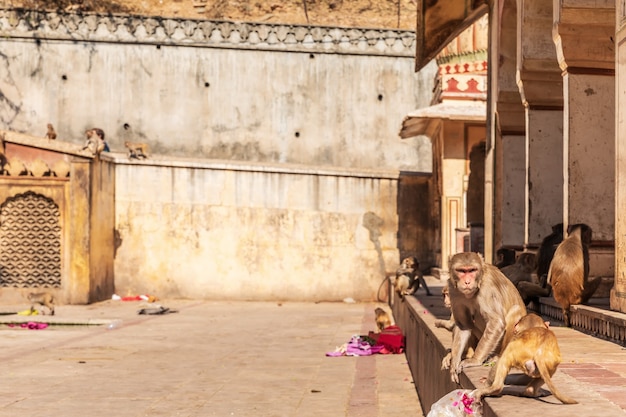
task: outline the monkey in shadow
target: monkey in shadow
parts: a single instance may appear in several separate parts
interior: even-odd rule
[[[552,233],[545,237],[542,241],[537,254],[537,262],[536,275],[537,281],[533,280],[529,282],[523,281],[517,283],[518,290],[525,304],[532,302],[538,302],[540,297],[546,297],[550,296],[552,290],[550,285],[547,281],[547,277],[548,271],[558,245],[563,241],[564,229],[563,223],[559,223],[552,226]]]
[[[530,252],[523,252],[518,257],[514,264],[500,268],[504,275],[516,286],[522,281],[531,282],[533,278],[532,275],[535,271],[537,266],[536,255]]]
[[[496,253],[497,257],[496,266],[501,269],[507,266],[515,264],[515,250],[513,249],[506,248],[500,247]]]
[[[572,225],[568,228],[568,237],[563,240],[557,248],[549,268],[547,282],[551,285],[554,298],[562,307],[565,325],[571,328],[570,305],[586,303],[596,291],[601,282],[601,277],[595,277],[589,280],[589,249],[592,239],[592,229],[588,225],[580,223]]]

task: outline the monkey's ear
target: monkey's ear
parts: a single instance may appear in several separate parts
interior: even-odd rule
[[[550,321],[544,321],[544,323],[547,329],[548,328],[549,330],[550,322]]]

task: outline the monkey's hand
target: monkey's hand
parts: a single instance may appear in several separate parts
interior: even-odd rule
[[[458,384],[460,383],[459,376],[460,371],[461,373],[461,368],[456,368],[452,366],[450,368],[450,374],[452,382]]]
[[[441,362],[441,370],[446,370],[450,369],[452,357],[451,352],[448,352],[446,356],[444,356]]]

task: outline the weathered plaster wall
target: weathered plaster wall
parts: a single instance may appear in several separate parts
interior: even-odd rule
[[[113,150],[123,151],[125,140],[149,142],[153,152],[161,154],[278,163],[296,163],[345,167],[396,169],[424,172],[431,169],[430,142],[424,137],[398,141],[397,134],[406,112],[429,104],[435,68],[431,66],[419,73],[414,73],[414,33],[407,31],[370,30],[181,20],[126,18],[108,16],[43,13],[20,14],[14,11],[0,10],[0,92],[0,126],[12,130],[44,135],[46,124],[50,122],[57,128],[59,139],[82,143],[85,129],[97,126],[103,129]]]
[[[313,169],[309,167],[252,165],[203,161],[149,161],[145,164],[127,164],[124,155],[119,155],[116,173],[116,234],[118,238],[115,265],[116,290],[120,295],[143,293],[155,294],[161,297],[180,297],[216,299],[340,300],[349,297],[359,300],[373,300],[387,269],[395,270],[399,257],[396,238],[398,222],[396,208],[398,172]]]

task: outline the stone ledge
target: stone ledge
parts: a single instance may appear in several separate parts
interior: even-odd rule
[[[396,323],[400,326],[406,337],[406,355],[420,401],[426,416],[433,403],[454,389],[474,389],[478,386],[482,386],[481,379],[487,376],[489,369],[485,367],[469,368],[460,375],[460,387],[451,382],[448,371],[440,370],[441,361],[451,343],[451,335],[448,331],[434,327],[435,319],[449,317],[449,312],[445,308],[440,297],[430,297],[420,294],[416,297],[410,296],[403,299],[396,298],[391,306]],[[506,417],[514,415],[520,417],[534,417],[538,415],[547,415],[554,417],[609,415],[619,415],[624,411],[600,391],[595,391],[584,381],[580,381],[568,372],[568,358],[565,354],[563,362],[553,377],[554,383],[568,395],[577,399],[581,403],[576,405],[563,405],[554,397],[550,395],[536,399],[520,397],[516,395],[524,388],[519,385],[507,385],[501,397],[486,398],[483,403],[483,417]],[[573,329],[558,327],[555,330],[562,352],[582,351],[586,353],[586,361],[577,366],[592,365],[603,358],[602,349],[607,349],[606,345],[598,345],[609,343],[611,350],[613,344],[582,334]],[[507,380],[507,384],[514,383],[519,374],[514,370]],[[437,294],[439,289],[435,288],[433,292]],[[616,387],[622,391],[624,387]]]
[[[88,13],[79,13],[0,8],[0,35],[7,38],[18,38],[102,42],[117,42],[161,45],[248,49],[297,52],[395,56],[413,59],[415,54],[415,31],[401,30],[293,25],[206,20],[183,19]]]

